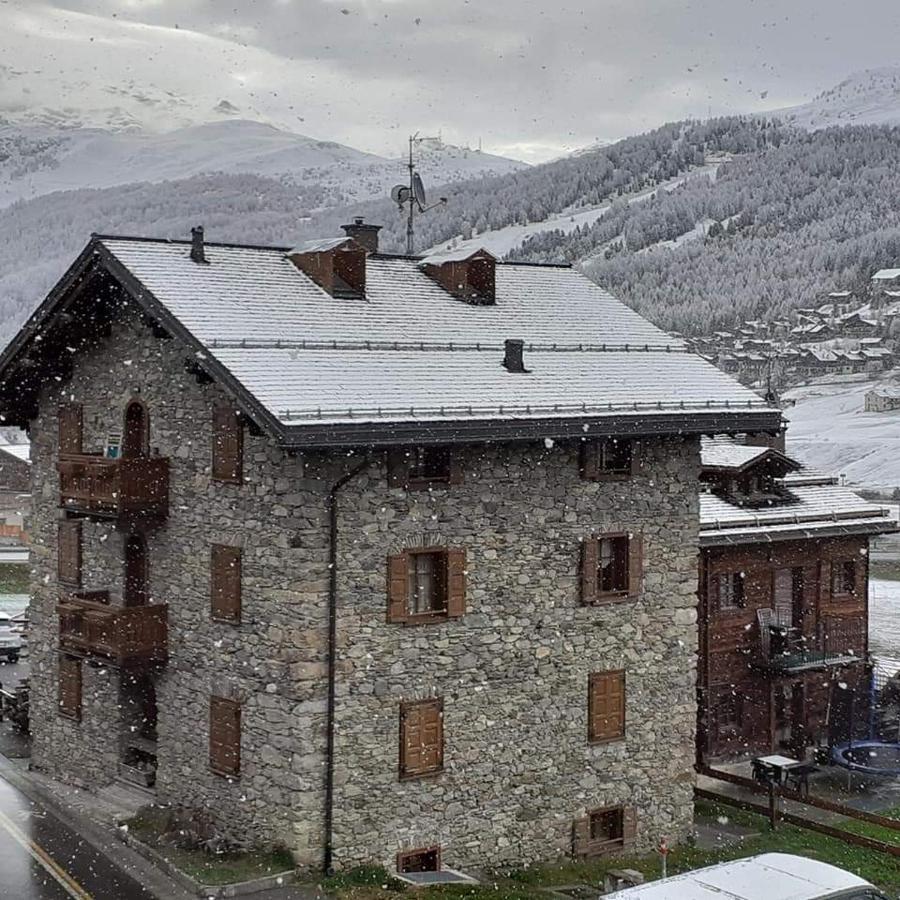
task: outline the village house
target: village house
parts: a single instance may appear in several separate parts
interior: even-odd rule
[[[403,871],[508,864],[681,840],[691,831],[696,717],[698,508],[701,433],[777,433],[781,414],[569,267],[500,263],[484,250],[412,258],[377,252],[378,228],[358,220],[341,236],[290,248],[207,243],[198,228],[190,242],[95,236],[0,358],[0,409],[6,423],[27,427],[33,448],[31,710],[34,769],[94,790],[120,777],[151,786],[159,801],[199,809],[222,832],[248,842],[284,844],[300,864],[328,869],[375,862]]]
[[[900,385],[884,385],[872,389],[866,393],[864,401],[864,410],[867,412],[885,412],[900,409]]]
[[[868,503],[830,478],[808,471],[783,452],[783,446],[750,446],[730,438],[703,441],[699,589],[698,759],[702,763],[780,752],[803,759],[808,748],[847,738],[850,728],[865,730],[866,680],[868,669],[868,543],[871,536],[898,530],[897,522],[887,509]],[[853,720],[853,707],[861,713]]]

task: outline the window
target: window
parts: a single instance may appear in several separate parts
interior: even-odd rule
[[[212,772],[225,776],[235,776],[240,773],[241,750],[241,706],[237,701],[213,695],[210,699],[209,722],[209,765]]]
[[[635,597],[641,592],[643,566],[642,555],[642,534],[615,533],[596,536],[585,540],[583,544],[582,577],[582,602],[588,604],[614,601],[628,596]]]
[[[717,700],[714,713],[716,733],[718,738],[725,738],[732,737],[740,733],[742,726],[742,709],[741,698],[736,695],[732,689],[725,693],[721,694]]]
[[[441,867],[441,846],[423,848],[397,853],[397,872],[401,874],[440,871]]]
[[[58,437],[60,454],[78,454],[82,453],[83,408],[81,404],[70,404],[60,405],[58,412],[58,421],[59,433]]]
[[[212,476],[214,480],[233,483],[241,483],[243,475],[243,428],[240,413],[230,404],[216,403],[213,408]]]
[[[592,673],[589,677],[588,719],[588,741],[597,743],[621,739],[625,734],[625,670],[620,670]]]
[[[636,812],[631,806],[617,806],[590,810],[583,818],[575,820],[573,831],[573,849],[576,856],[587,857],[598,856],[619,850],[633,843],[636,835]]]
[[[60,714],[80,721],[82,709],[82,678],[81,659],[63,654],[59,656],[58,681],[58,706]]]
[[[841,560],[832,563],[832,595],[847,594],[855,594],[856,590],[856,564],[854,560]]]
[[[745,604],[744,595],[744,578],[743,573],[720,573],[712,577],[713,599],[720,610],[731,610],[743,608]]]
[[[210,566],[211,602],[211,618],[239,624],[241,617],[242,583],[242,559],[241,548],[213,543],[211,550]]]
[[[421,446],[391,450],[388,454],[388,476],[390,487],[401,487],[411,490],[423,489],[444,484],[460,484],[463,480],[463,475],[460,455],[449,447],[443,446]]]
[[[82,523],[77,520],[61,520],[58,524],[58,581],[62,584],[73,587],[80,587],[82,576]]]
[[[400,703],[400,779],[419,777],[440,772],[443,768],[443,704],[440,698],[426,700]]]
[[[590,480],[619,480],[630,477],[636,470],[638,465],[637,447],[635,442],[628,439],[610,438],[611,439],[585,441],[582,445],[581,471],[584,478]]]
[[[388,621],[415,624],[445,618],[455,618],[465,615],[466,576],[466,555],[464,549],[422,548],[390,556],[388,563]]]

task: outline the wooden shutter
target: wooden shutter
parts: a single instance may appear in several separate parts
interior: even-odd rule
[[[61,714],[74,719],[80,719],[82,710],[82,681],[81,660],[67,655],[60,655],[58,673],[58,707]]]
[[[634,844],[637,834],[637,812],[635,808],[631,806],[625,806],[623,809],[623,845],[627,847]]]
[[[590,842],[590,817],[586,816],[573,821],[573,855],[581,857],[588,855]]]
[[[229,776],[237,775],[240,771],[241,741],[241,707],[237,701],[213,695],[210,699],[209,726],[209,751],[210,767],[214,773]]]
[[[643,460],[642,456],[643,452],[643,445],[641,441],[633,440],[631,443],[631,475],[637,475],[641,473],[643,468]]]
[[[60,406],[58,410],[59,444],[59,454],[78,454],[82,453],[83,429],[83,408],[81,404],[65,404]]]
[[[625,729],[625,670],[607,671],[589,675],[589,707],[588,711],[589,729],[589,740],[598,742],[611,740],[623,737]]]
[[[82,575],[82,524],[80,520],[59,520],[58,527],[58,580],[61,584],[76,587],[81,585]]]
[[[387,465],[388,483],[390,487],[408,488],[410,477],[410,451],[405,448],[390,448],[387,454]]]
[[[599,541],[594,535],[584,539],[582,543],[581,588],[581,602],[586,605],[596,603],[598,598]]]
[[[212,476],[214,480],[241,484],[243,471],[243,429],[240,415],[231,404],[216,403],[213,408],[213,427]]]
[[[400,716],[400,778],[406,778],[420,776],[441,771],[443,767],[443,703],[441,698],[429,700],[401,703]]]
[[[635,598],[641,594],[643,582],[643,533],[634,533],[629,536],[628,547],[628,593],[630,597]]]
[[[388,587],[387,608],[387,621],[392,623],[405,622],[408,618],[409,609],[408,598],[409,556],[405,553],[388,556],[388,566],[387,583]]]
[[[466,608],[466,549],[449,549],[447,553],[447,614],[450,618],[465,616]]]
[[[226,545],[214,544],[211,549],[211,613],[213,618],[234,622],[240,622],[241,614],[241,591],[242,581],[241,564],[242,560],[240,548]]]
[[[580,458],[580,469],[582,478],[586,480],[599,480],[600,476],[599,454],[600,450],[600,442],[597,440],[586,440],[581,443]]]

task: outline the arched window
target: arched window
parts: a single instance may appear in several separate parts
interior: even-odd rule
[[[123,601],[125,606],[140,606],[148,603],[149,593],[148,552],[145,537],[138,533],[132,533],[127,536],[125,543],[125,563]]]
[[[125,411],[122,450],[122,456],[130,458],[149,455],[149,416],[143,402],[136,399],[129,402]]]

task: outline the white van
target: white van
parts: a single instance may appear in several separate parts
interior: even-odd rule
[[[603,900],[727,900],[832,900],[889,900],[886,896],[864,880],[832,865],[790,854],[768,853],[688,872],[644,885],[604,895]]]
[[[18,661],[23,645],[22,635],[13,630],[11,618],[6,612],[0,612],[0,657],[5,656],[11,664]]]

